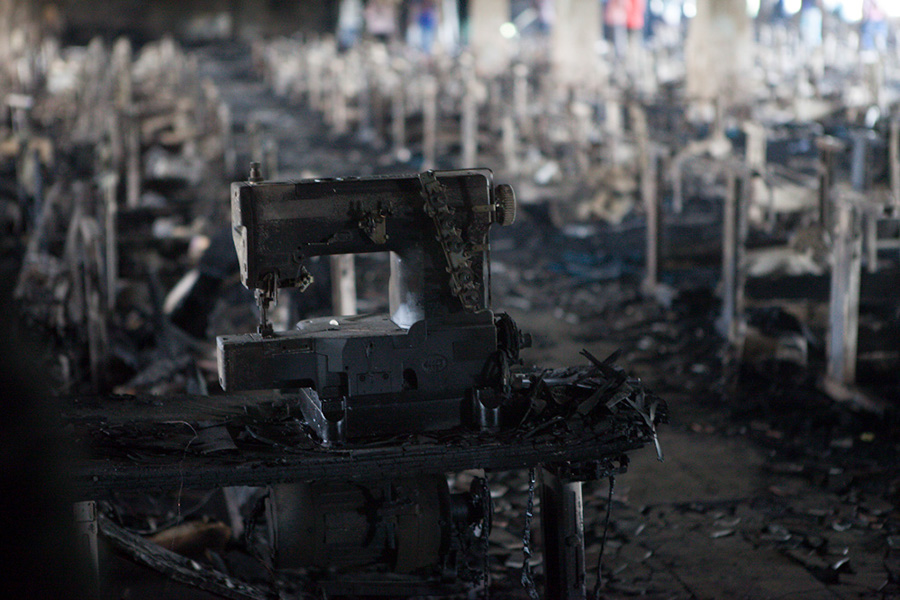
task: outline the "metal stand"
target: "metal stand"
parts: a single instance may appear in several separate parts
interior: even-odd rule
[[[640,175],[640,192],[646,215],[646,242],[645,273],[641,288],[644,294],[651,295],[655,293],[659,280],[660,233],[661,225],[661,196],[659,192],[661,188],[658,182],[660,153],[650,141],[646,113],[641,105],[633,104],[631,110],[634,133],[639,149]]]
[[[746,174],[735,168],[729,175],[728,190],[725,200],[724,215],[722,263],[722,312],[719,323],[720,331],[732,345],[738,345],[742,337],[741,317],[743,310],[743,289],[745,276],[743,266],[747,227],[745,193],[747,179]]]
[[[827,349],[827,378],[832,382],[847,385],[855,384],[859,312],[861,257],[861,235],[857,210],[850,198],[838,196],[836,220],[833,241],[833,259],[829,312],[829,333]]]
[[[105,245],[106,305],[105,309],[109,311],[114,310],[117,296],[118,274],[118,264],[117,219],[118,206],[116,194],[118,189],[119,177],[117,173],[108,173],[101,178],[101,183],[105,204]]]
[[[646,266],[642,289],[645,294],[653,294],[659,282],[662,217],[661,212],[661,196],[659,189],[658,175],[661,169],[658,163],[660,156],[651,148],[641,175],[641,192],[646,214]]]
[[[830,136],[824,136],[817,139],[816,144],[820,152],[819,193],[819,221],[824,230],[829,230],[832,221],[831,192],[834,181],[836,155],[844,150],[845,146],[843,142]]]
[[[586,594],[585,577],[584,533],[582,493],[582,483],[578,481],[566,481],[544,467],[541,471],[541,521],[544,544],[544,559],[546,586],[545,597],[563,600],[583,600]]]
[[[406,115],[405,92],[403,87],[401,78],[396,75],[392,81],[393,85],[391,103],[391,135],[393,147],[393,153],[395,157],[400,156],[406,151]]]
[[[86,557],[91,566],[91,572],[90,589],[95,593],[99,592],[99,566],[98,543],[98,521],[96,501],[82,501],[74,504],[74,516],[77,530],[79,551]]]
[[[867,130],[852,131],[851,136],[853,141],[851,149],[851,185],[854,191],[863,192],[869,187],[867,161],[868,156],[869,140],[871,136],[871,131]]]

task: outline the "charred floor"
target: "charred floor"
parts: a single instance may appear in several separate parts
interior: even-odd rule
[[[5,572],[16,596],[122,598],[900,598],[900,416],[900,141],[898,48],[891,5],[856,15],[853,2],[826,2],[813,36],[806,11],[780,3],[710,2],[640,2],[641,26],[617,18],[618,2],[329,2],[288,8],[256,2],[116,3],[0,3],[0,207],[3,324]]]

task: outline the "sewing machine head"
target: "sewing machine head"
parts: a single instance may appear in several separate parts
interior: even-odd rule
[[[232,185],[232,216],[234,237],[244,285],[258,291],[263,315],[279,288],[306,287],[311,282],[303,261],[313,256],[391,251],[397,258],[393,261],[390,291],[391,318],[405,328],[424,318],[433,321],[464,313],[475,313],[488,307],[488,229],[492,223],[510,224],[515,216],[515,200],[509,185],[493,188],[490,170],[435,172],[427,172],[417,176],[327,179],[317,179],[294,182],[240,182]]]
[[[497,416],[484,412],[508,386],[508,362],[518,360],[518,348],[526,341],[507,315],[495,318],[490,310],[488,230],[493,223],[509,224],[515,219],[515,198],[509,185],[494,186],[490,170],[462,170],[402,176],[263,182],[251,171],[251,180],[232,184],[233,233],[244,285],[256,291],[260,312],[259,332],[218,338],[219,379],[225,390],[295,388],[304,399],[304,414],[325,440],[338,440],[364,433],[438,429],[461,424],[474,409],[476,422],[486,426]],[[273,332],[266,313],[282,287],[306,287],[313,282],[303,262],[313,256],[391,251],[391,273],[388,315],[315,319],[301,322],[293,332]],[[403,409],[402,417],[383,409],[389,406]]]

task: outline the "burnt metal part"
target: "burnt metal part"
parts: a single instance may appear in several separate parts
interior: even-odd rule
[[[434,171],[429,170],[419,174],[419,179],[422,189],[422,195],[425,201],[424,210],[433,221],[435,236],[441,247],[446,261],[446,269],[450,276],[449,284],[452,295],[458,299],[466,311],[473,312],[478,310],[478,289],[469,262],[469,258],[479,247],[463,238],[463,232],[455,224],[456,210],[448,200],[445,187],[436,177]]]
[[[472,469],[555,468],[542,487],[545,512],[548,594],[566,598],[585,593],[584,546],[579,477],[593,478],[624,470],[625,453],[656,439],[656,425],[667,417],[664,404],[607,360],[601,362],[585,351],[591,366],[553,371],[519,370],[519,351],[531,343],[508,315],[494,315],[489,308],[489,225],[514,220],[514,196],[510,187],[493,188],[490,171],[424,172],[416,176],[267,183],[258,176],[232,186],[233,235],[243,284],[255,290],[261,319],[256,333],[217,338],[220,382],[226,390],[265,389],[286,391],[263,400],[222,398],[214,419],[207,404],[191,419],[185,409],[172,421],[127,419],[118,423],[75,416],[70,420],[95,457],[80,473],[89,495],[112,489],[183,487],[269,486],[268,521],[276,568],[309,572],[328,596],[357,593],[394,596],[434,590],[432,582],[455,581],[468,593],[487,580],[486,556],[472,569],[471,551],[485,551],[490,521],[490,495],[484,486],[465,496],[450,495],[443,473]],[[266,314],[283,287],[305,288],[313,282],[303,261],[314,256],[390,251],[392,270],[389,314],[311,319],[289,332],[274,332]],[[532,582],[527,561],[523,581]],[[473,527],[481,522],[480,540]]]
[[[297,389],[303,401],[303,412],[323,441],[336,441],[376,432],[390,434],[413,430],[424,431],[450,428],[462,423],[464,401],[469,390],[480,386],[484,365],[497,350],[496,331],[491,314],[486,312],[475,316],[479,320],[448,329],[430,330],[426,321],[419,321],[408,329],[401,328],[384,315],[314,319],[299,323],[298,331],[273,335],[250,334],[219,337],[220,373],[231,389]],[[399,420],[386,406],[402,407],[404,418]]]
[[[459,579],[459,554],[475,546],[477,539],[474,526],[480,524],[485,528],[490,520],[491,502],[484,503],[479,480],[473,481],[473,492],[450,494],[445,476],[436,474],[422,477],[354,483],[322,482],[277,485],[272,487],[267,506],[271,540],[275,549],[275,566],[280,569],[314,569],[320,573],[318,585],[335,593],[334,579],[345,580],[348,575],[372,570],[400,575],[416,574],[427,579]],[[471,582],[482,578],[479,573]]]
[[[117,550],[124,553],[139,563],[165,574],[172,579],[213,593],[220,597],[235,600],[265,600],[271,597],[269,591],[246,583],[167,549],[149,540],[128,531],[101,514],[98,519],[100,532],[105,539]]]
[[[320,443],[302,418],[299,395],[269,396],[85,397],[68,400],[63,411],[64,420],[74,428],[86,457],[73,473],[73,485],[78,496],[85,499],[102,497],[111,490],[127,491],[259,485],[304,481],[363,481],[395,479],[398,472],[408,477],[476,468],[495,470],[522,468],[539,464],[582,465],[616,459],[653,441],[654,430],[648,425],[668,422],[665,403],[607,363],[585,367],[516,373],[512,397],[528,399],[529,409],[519,425],[488,434],[459,428],[443,432],[368,438],[329,448]],[[204,455],[196,439],[204,430],[184,425],[201,422],[225,426],[236,448]],[[589,472],[579,468],[576,473],[604,476],[604,467],[590,468]]]
[[[433,320],[463,312],[462,304],[451,294],[446,268],[447,263],[441,243],[435,236],[459,233],[462,246],[450,248],[454,252],[463,255],[478,297],[474,299],[474,310],[486,308],[487,233],[495,205],[492,190],[493,175],[488,169],[432,172],[433,180],[443,188],[443,200],[436,209],[442,213],[442,231],[435,231],[432,218],[427,214],[423,183],[417,175],[323,179],[277,182],[238,182],[231,184],[233,233],[244,285],[251,289],[266,290],[270,285],[267,280],[274,275],[280,288],[293,287],[298,283],[298,272],[303,260],[312,256],[391,251],[404,259],[395,274],[403,280],[397,289],[405,294],[398,301],[397,308],[404,305],[416,314]]]
[[[440,563],[442,553],[449,547],[450,496],[445,477],[438,475],[396,480],[348,483],[322,482],[277,485],[272,487],[268,505],[270,536],[276,549],[276,561],[279,568],[314,567],[342,571],[381,566],[390,572],[411,573]]]
[[[392,446],[331,449],[316,447],[307,450],[265,445],[268,438],[262,438],[257,448],[248,443],[231,455],[206,457],[184,454],[183,448],[160,455],[148,454],[146,448],[137,448],[120,456],[109,456],[84,460],[73,475],[74,492],[81,498],[101,498],[111,489],[126,491],[176,489],[180,486],[202,489],[242,485],[257,486],[272,483],[313,480],[347,480],[389,478],[401,472],[410,476],[440,472],[454,472],[470,469],[509,470],[550,461],[585,462],[600,456],[617,456],[642,447],[653,440],[641,418],[624,421],[611,420],[605,426],[577,435],[555,435],[551,432],[528,437],[520,433],[510,439],[492,437],[488,440],[478,433],[460,432],[443,442],[426,439],[401,440]],[[126,443],[129,437],[123,432],[120,443]],[[550,425],[562,427],[564,421],[558,420]],[[306,441],[314,444],[311,437],[305,436]]]

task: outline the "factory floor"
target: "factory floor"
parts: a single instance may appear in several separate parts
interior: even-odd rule
[[[900,522],[898,511],[897,417],[870,413],[828,400],[797,373],[783,373],[781,383],[754,372],[731,376],[721,365],[722,342],[713,333],[702,292],[681,294],[668,308],[639,296],[631,284],[619,282],[605,285],[617,299],[610,301],[609,335],[594,338],[599,322],[578,321],[577,312],[545,310],[522,303],[525,286],[508,297],[522,308],[510,311],[520,326],[534,334],[535,347],[525,351],[524,361],[550,367],[585,362],[579,353],[583,347],[598,357],[621,349],[617,363],[641,378],[670,404],[671,422],[658,430],[663,462],[652,445],[631,453],[628,471],[616,477],[603,557],[601,599],[644,598],[661,599],[900,598]],[[528,484],[527,471],[489,473],[496,511],[489,553],[492,578],[490,597],[497,599],[529,597],[520,582],[523,530]],[[111,558],[111,597],[149,597],[157,593],[184,598],[212,597]],[[601,480],[583,484],[588,596],[593,593],[605,525],[609,481]],[[536,591],[544,598],[539,517],[533,528]],[[678,345],[682,336],[690,337],[688,351]]]
[[[694,310],[675,301],[669,310],[632,296],[612,322],[621,334],[590,341],[590,328],[570,315],[515,315],[520,324],[529,326],[538,340],[559,339],[525,357],[540,362],[578,363],[578,349],[585,347],[597,355],[619,348],[624,350],[620,362],[668,401],[672,421],[659,432],[663,461],[652,446],[632,453],[628,472],[616,478],[607,541],[602,560],[603,585],[600,598],[900,598],[900,520],[897,511],[898,478],[896,417],[876,415],[828,400],[797,373],[762,383],[758,373],[731,375],[715,364],[724,347],[689,317]],[[593,588],[604,527],[608,481],[584,484],[586,554],[589,596]],[[692,328],[697,339],[689,345],[699,350],[679,357],[663,344],[678,344],[671,334],[689,335]]]
[[[766,363],[755,369],[723,368],[724,344],[714,331],[716,300],[710,286],[672,286],[660,299],[645,299],[638,293],[640,263],[617,258],[603,264],[584,264],[614,249],[590,247],[551,231],[538,206],[524,209],[519,222],[495,240],[493,306],[510,312],[521,328],[534,334],[535,346],[523,354],[526,363],[552,367],[585,363],[582,348],[601,358],[622,349],[617,364],[642,378],[669,406],[671,422],[658,430],[663,462],[652,445],[632,453],[628,471],[615,479],[608,531],[605,523],[609,481],[584,483],[587,590],[592,594],[603,537],[601,598],[701,599],[852,598],[900,598],[900,481],[898,421],[895,413],[877,415],[831,401],[816,388],[816,372]],[[200,65],[231,100],[236,122],[254,117],[279,137],[283,174],[359,175],[360,150],[331,148],[302,111],[288,111],[246,69],[246,64],[214,53]],[[492,579],[490,598],[528,598],[520,583],[523,525],[528,485],[526,472],[490,473],[496,511],[490,549]],[[208,593],[188,588],[102,550],[106,598],[212,598]],[[540,555],[534,557],[537,591],[543,598]],[[383,172],[393,166],[381,163],[368,171]],[[540,527],[535,525],[536,548],[540,548]],[[617,248],[619,256],[630,255],[628,248]],[[573,260],[582,267],[576,272],[570,268]]]

